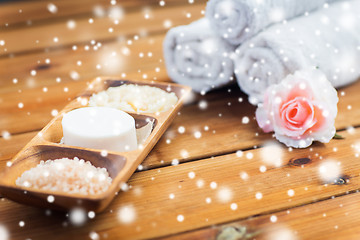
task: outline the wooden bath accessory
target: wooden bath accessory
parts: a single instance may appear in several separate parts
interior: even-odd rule
[[[120,189],[122,184],[127,182],[138,166],[145,158],[166,130],[174,118],[181,107],[187,94],[192,90],[189,87],[168,83],[120,80],[102,77],[94,80],[85,91],[72,101],[33,138],[11,161],[11,166],[5,168],[0,174],[0,194],[5,197],[14,201],[43,208],[61,210],[68,210],[78,207],[90,211],[100,212],[106,208]],[[158,113],[142,113],[128,112],[135,120],[136,128],[140,128],[146,125],[149,121],[153,121],[153,128],[149,137],[142,143],[142,147],[132,151],[126,152],[118,152],[108,151],[107,155],[101,154],[102,150],[91,149],[64,145],[60,143],[63,134],[61,122],[63,114],[75,109],[88,106],[83,102],[87,103],[92,94],[108,89],[110,87],[117,87],[125,84],[146,85],[159,88],[167,92],[174,92],[178,99],[177,103],[170,109],[166,111]],[[96,167],[106,168],[113,181],[107,191],[99,194],[93,195],[72,194],[58,191],[48,191],[32,188],[26,188],[15,184],[16,180],[26,171],[37,166],[42,161],[66,158],[72,159],[75,157],[89,161]],[[54,201],[50,203],[47,199],[49,195],[54,196]]]

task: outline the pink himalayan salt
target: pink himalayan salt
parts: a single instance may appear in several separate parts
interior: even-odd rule
[[[95,167],[88,161],[75,157],[74,159],[65,158],[53,160],[42,161],[35,167],[24,172],[16,181],[16,185],[28,188],[32,188],[56,192],[63,192],[72,194],[91,195],[99,194],[105,192],[111,184],[112,180],[105,168]]]

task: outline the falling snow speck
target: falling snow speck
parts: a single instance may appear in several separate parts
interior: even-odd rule
[[[101,154],[102,157],[104,157],[108,156],[108,154],[107,150],[102,150],[100,154]]]
[[[93,231],[89,233],[89,238],[92,240],[99,240],[100,238],[99,234]]]
[[[231,201],[233,194],[230,188],[226,187],[222,187],[218,190],[217,195],[217,197],[219,201],[219,202],[223,203],[227,203],[227,202]]]
[[[52,3],[49,3],[47,6],[48,11],[54,14],[57,13],[58,9],[56,5]]]
[[[4,130],[3,132],[2,130],[2,136],[5,140],[9,140],[11,137],[11,136],[10,132]]]
[[[352,126],[350,126],[346,128],[346,130],[349,134],[353,135],[355,132],[355,128]]]
[[[318,171],[320,179],[326,183],[331,182],[332,182],[340,177],[342,171],[340,165],[337,161],[333,160],[326,160],[320,164]]]
[[[181,134],[185,133],[185,127],[181,126],[178,128],[178,132]]]
[[[210,204],[212,200],[210,199],[212,198],[208,197],[205,199],[206,203]]]
[[[266,172],[267,169],[266,166],[262,165],[263,166],[260,166],[259,170],[261,170],[259,171],[263,173]]]
[[[273,215],[270,217],[270,221],[273,223],[275,223],[277,220],[277,216]]]
[[[243,155],[243,151],[239,150],[237,151],[236,152],[236,156],[238,157],[242,157]]]
[[[232,210],[236,210],[238,207],[239,206],[235,203],[232,203],[230,206],[230,207]]]
[[[93,211],[89,211],[88,213],[88,217],[91,219],[93,219],[95,216],[95,212]]]
[[[211,189],[216,189],[217,187],[217,183],[215,182],[211,182],[210,185]]]
[[[246,154],[246,158],[250,160],[251,159],[255,156],[252,155],[254,154],[250,152]]]
[[[272,141],[269,141],[264,144],[263,148],[261,148],[260,152],[261,156],[261,160],[267,165],[272,166],[279,167],[282,165],[283,159],[283,149],[281,145],[276,142]]]
[[[47,200],[49,203],[53,203],[55,201],[55,197],[53,195],[49,195],[47,198]]]
[[[121,223],[125,224],[129,224],[135,221],[136,219],[136,212],[133,206],[129,205],[128,206],[124,206],[119,209],[118,214],[118,219]]]
[[[196,184],[198,188],[202,188],[204,185],[204,181],[201,179],[199,179],[196,183]]]
[[[180,152],[181,157],[184,158],[184,159],[189,157],[189,154],[187,150],[186,149],[182,149]]]
[[[293,189],[289,189],[287,193],[289,197],[290,195],[290,197],[294,196],[295,192]]]
[[[208,105],[207,101],[205,100],[201,100],[198,105],[201,110],[203,110],[207,109]]]
[[[194,172],[190,172],[189,171],[188,176],[190,179],[194,179],[195,177],[195,173]]]
[[[24,227],[25,226],[25,222],[24,221],[20,221],[19,224],[20,227]]]
[[[241,179],[245,181],[248,180],[249,177],[247,173],[243,171],[243,172],[240,173],[240,175]]]
[[[164,28],[168,29],[172,27],[173,24],[171,20],[167,19],[168,20],[164,20],[163,24]]]
[[[258,200],[262,199],[263,195],[261,194],[263,193],[257,192],[255,196],[257,200],[258,198]]]
[[[182,215],[178,215],[177,218],[178,223],[179,222],[183,222],[184,220],[184,216]]]
[[[197,131],[194,133],[194,137],[197,139],[201,138],[202,135],[201,132]]]
[[[69,219],[72,225],[79,226],[84,225],[87,219],[87,215],[84,209],[80,208],[75,208],[71,210],[69,214]]]
[[[173,159],[171,163],[173,166],[178,165],[179,164],[179,160],[177,159]]]
[[[75,29],[76,25],[76,22],[73,20],[69,20],[67,23],[67,28],[73,30],[71,29]]]
[[[119,6],[114,6],[110,8],[109,13],[109,17],[113,20],[117,22],[121,21],[123,19],[124,15],[124,13],[125,13],[123,8]]]
[[[70,77],[74,80],[78,80],[80,77],[79,73],[75,71],[70,71]]]
[[[121,183],[120,187],[121,185],[120,189],[121,187],[121,190],[125,192],[129,190],[129,185],[126,183]]]
[[[244,124],[248,124],[250,120],[249,118],[245,116],[245,117],[242,118],[242,123]]]
[[[285,240],[297,240],[299,239],[294,231],[283,226],[279,226],[278,224],[278,226],[270,231],[269,232],[266,239],[271,240],[280,240],[278,239]]]
[[[24,107],[24,105],[21,101],[19,104],[18,102],[18,108],[20,108],[20,109]]]
[[[0,240],[9,240],[9,232],[6,227],[0,224]]]

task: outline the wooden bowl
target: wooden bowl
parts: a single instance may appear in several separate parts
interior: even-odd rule
[[[7,167],[0,174],[0,193],[1,195],[17,202],[49,209],[64,210],[69,210],[79,206],[85,210],[99,212],[105,209],[115,196],[120,189],[122,184],[126,183],[138,166],[145,158],[168,127],[175,116],[181,107],[187,94],[192,90],[188,87],[169,83],[150,82],[123,80],[119,80],[102,77],[94,80],[84,92],[71,102],[34,137],[11,161],[11,166]],[[154,123],[150,136],[146,139],[141,148],[127,152],[117,152],[109,151],[106,156],[101,156],[101,150],[69,146],[60,143],[62,136],[62,127],[61,122],[63,114],[77,108],[86,107],[88,99],[95,93],[105,90],[110,87],[122,86],[124,84],[148,85],[159,88],[169,92],[174,92],[178,98],[177,103],[170,110],[158,113],[143,113],[127,112],[134,117],[137,129],[143,126],[150,120]],[[113,181],[107,191],[101,194],[91,195],[72,194],[64,192],[45,191],[33,188],[27,188],[16,185],[16,179],[20,177],[24,172],[36,166],[42,160],[50,160],[59,159],[64,157],[72,159],[75,157],[89,161],[96,167],[106,168]],[[50,195],[54,196],[54,201],[47,201]]]

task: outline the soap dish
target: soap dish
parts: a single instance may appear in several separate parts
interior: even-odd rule
[[[5,197],[14,201],[25,204],[48,209],[63,210],[69,210],[78,207],[88,211],[100,212],[104,210],[114,198],[121,187],[128,180],[148,154],[163,134],[170,124],[183,104],[186,96],[191,90],[189,87],[171,83],[150,82],[142,81],[120,80],[104,77],[99,77],[90,83],[87,89],[73,100],[34,137],[10,162],[9,166],[0,172],[0,194]],[[151,133],[141,145],[140,147],[135,150],[127,152],[120,152],[108,151],[104,155],[102,150],[70,146],[61,144],[62,132],[62,127],[61,122],[63,114],[77,108],[87,107],[88,99],[94,94],[112,87],[120,86],[124,84],[146,85],[159,88],[165,91],[175,93],[178,99],[177,103],[170,109],[166,111],[157,113],[139,113],[127,111],[127,113],[134,117],[137,130],[150,122],[153,124]],[[42,161],[66,158],[72,159],[76,157],[88,161],[95,167],[105,168],[112,179],[110,187],[104,192],[93,195],[85,195],[56,191],[41,190],[29,187],[25,187],[16,185],[16,180],[26,171],[36,166]],[[48,196],[52,196],[50,202]]]

